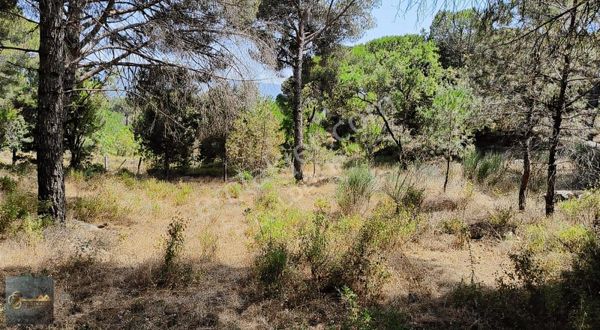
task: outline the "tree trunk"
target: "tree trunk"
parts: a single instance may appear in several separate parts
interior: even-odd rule
[[[228,178],[228,163],[227,146],[226,148],[227,142],[226,144],[227,139],[227,135],[225,135],[224,142],[223,162],[223,178],[224,182],[227,182]]]
[[[18,159],[17,154],[17,150],[16,148],[12,148],[12,166],[15,166]]]
[[[294,136],[293,162],[294,170],[294,176],[297,182],[303,181],[303,164],[302,153],[304,152],[303,137],[304,130],[303,129],[302,94],[302,77],[303,61],[305,42],[304,37],[304,25],[302,19],[299,25],[299,29],[297,39],[298,50],[297,51],[295,64],[293,70],[294,87],[293,104]]]
[[[40,216],[49,217],[54,221],[64,224],[66,215],[63,158],[64,116],[63,97],[63,82],[65,62],[64,47],[64,36],[62,14],[64,2],[60,0],[39,0],[40,21],[39,27],[40,33],[39,64],[38,102],[38,117],[36,127],[36,131],[38,191],[38,212]]]
[[[141,167],[142,161],[142,157],[139,157],[139,161],[138,162],[136,176],[139,176],[140,174]]]
[[[559,93],[556,99],[553,103],[553,113],[552,117],[553,123],[552,135],[550,141],[550,145],[548,163],[547,186],[547,190],[545,198],[545,211],[547,217],[551,215],[555,212],[554,202],[556,178],[556,171],[557,167],[556,162],[557,151],[560,138],[561,126],[566,103],[566,94],[569,82],[571,67],[571,55],[574,44],[573,35],[576,31],[577,1],[574,1],[572,11],[570,15],[570,20],[566,38],[566,42],[559,86]]]
[[[519,202],[518,206],[521,211],[525,210],[526,206],[527,193],[531,170],[530,154],[531,136],[526,136],[523,142],[523,171],[519,191]],[[528,118],[532,115],[528,114]]]
[[[530,97],[524,125],[525,132],[524,130],[522,145],[523,157],[523,173],[522,173],[519,191],[519,196],[518,207],[521,212],[526,209],[528,187],[531,174],[531,143],[533,128],[533,119],[536,103],[534,97]],[[536,58],[531,85],[531,92],[535,93],[537,75],[539,74],[538,69],[538,58]]]
[[[562,107],[557,105],[553,115],[553,129],[550,144],[547,174],[547,190],[545,198],[545,211],[547,216],[554,214],[554,201],[557,167],[556,162],[556,158],[560,135],[562,119]]]
[[[164,166],[165,178],[168,179],[169,179],[170,175],[170,161],[169,157],[167,153],[165,153],[164,158]]]
[[[446,192],[449,179],[449,174],[451,161],[451,157],[447,155],[446,160],[446,166],[445,179],[443,187],[443,191]]]

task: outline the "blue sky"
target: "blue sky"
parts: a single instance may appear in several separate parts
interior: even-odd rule
[[[399,2],[394,0],[384,0],[380,8],[374,9],[373,14],[375,19],[376,27],[366,31],[363,37],[355,43],[363,43],[383,36],[409,34],[418,34],[423,29],[428,30],[434,15],[431,9],[426,9],[420,10],[415,6],[408,8],[406,4],[399,4]]]

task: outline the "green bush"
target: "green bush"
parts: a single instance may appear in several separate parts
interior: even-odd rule
[[[17,182],[13,179],[10,177],[6,176],[2,176],[1,178],[0,176],[0,190],[10,193],[10,192],[14,192],[17,188]]]
[[[358,212],[364,209],[369,202],[375,186],[375,177],[366,165],[354,167],[346,172],[345,176],[338,185],[336,193],[336,198],[341,210],[344,214],[350,214]]]
[[[287,267],[288,261],[288,252],[285,246],[281,243],[276,243],[272,241],[269,241],[256,258],[255,262],[258,275],[260,281],[270,287],[278,285]]]
[[[237,182],[235,182],[228,184],[226,187],[227,191],[227,195],[231,197],[236,199],[239,198],[242,192],[243,188],[241,184]]]
[[[280,147],[284,141],[284,136],[280,129],[281,121],[278,115],[279,109],[277,105],[271,101],[266,100],[262,100],[252,109],[242,113],[238,119],[233,123],[233,130],[228,136],[226,144],[227,156],[232,167],[237,171],[247,171],[255,175],[263,172],[276,163],[281,157]]]
[[[81,221],[91,223],[98,221],[104,221],[108,222],[122,219],[127,216],[128,210],[121,207],[118,203],[117,196],[113,196],[102,191],[99,195],[93,196],[77,197],[72,204],[71,208],[75,219]]]
[[[491,153],[483,155],[475,151],[471,151],[464,156],[463,161],[463,176],[468,179],[477,181],[479,183],[486,183],[494,184],[502,176],[506,166],[505,161],[502,155],[498,153]]]
[[[385,263],[387,255],[397,244],[411,238],[415,231],[417,224],[421,219],[408,212],[395,213],[393,207],[378,208],[368,220],[358,216],[336,218],[330,213],[329,208],[325,203],[319,201],[315,213],[305,213],[279,205],[266,209],[259,206],[247,214],[253,229],[249,232],[254,238],[254,247],[259,251],[255,264],[259,280],[270,288],[286,288],[280,284],[287,280],[288,290],[294,287],[295,280],[300,279],[312,293],[339,290],[346,286],[366,299],[371,299],[378,296],[389,274]]]
[[[17,188],[13,191],[8,193],[0,205],[0,234],[4,233],[14,225],[18,221],[23,220],[32,214],[36,214],[38,201],[35,195],[21,190]]]
[[[397,169],[388,176],[383,186],[383,191],[393,200],[396,205],[396,212],[399,213],[402,209],[406,209],[415,211],[419,210],[423,202],[425,190],[416,186],[420,178],[419,171],[416,169],[404,171]]]
[[[181,253],[183,249],[185,241],[184,233],[187,227],[188,221],[182,218],[175,217],[169,225],[168,227],[167,234],[164,240],[164,253],[162,265],[158,274],[157,283],[160,286],[165,286],[174,287],[180,284],[188,283],[192,278],[192,271],[190,267],[185,267],[180,261]]]
[[[488,154],[481,158],[478,165],[477,172],[477,182],[482,183],[491,177],[497,176],[503,166],[503,156],[497,153],[491,153],[493,154]]]
[[[476,178],[477,173],[477,169],[479,162],[481,159],[481,154],[475,150],[471,150],[471,151],[465,154],[462,161],[463,163],[463,175],[464,177],[472,180]]]

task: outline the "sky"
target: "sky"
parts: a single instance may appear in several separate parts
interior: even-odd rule
[[[408,8],[405,0],[403,5],[397,0],[382,0],[381,6],[373,10],[372,14],[375,19],[375,27],[366,31],[360,39],[345,43],[347,45],[351,45],[364,43],[377,38],[385,36],[409,34],[419,34],[423,29],[428,30],[435,14],[436,8],[430,8],[420,9],[414,6]],[[291,75],[290,69],[283,72],[277,73],[260,72],[260,79],[265,79],[265,82],[259,83],[261,91],[264,95],[275,96],[280,92],[280,84]]]

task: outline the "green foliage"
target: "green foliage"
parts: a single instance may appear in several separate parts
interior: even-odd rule
[[[103,93],[95,92],[85,91],[75,92],[70,98],[70,103],[66,106],[67,111],[65,124],[64,139],[65,149],[71,153],[70,167],[80,169],[91,157],[97,146],[97,141],[93,139],[94,135],[100,130],[103,125],[100,115],[101,109],[107,107],[107,100]],[[85,81],[77,87],[85,89],[99,89],[102,87],[100,83],[95,81]]]
[[[139,114],[134,123],[134,134],[142,150],[146,155],[155,160],[156,165],[161,166],[168,177],[171,165],[175,163],[181,168],[186,168],[191,160],[198,124],[197,110],[196,106],[198,102],[197,98],[199,91],[197,86],[191,78],[189,73],[183,69],[162,68],[157,68],[142,70],[138,73],[135,83],[135,92],[129,96],[129,100]]]
[[[594,190],[587,192],[579,198],[574,198],[558,203],[558,207],[568,218],[570,220],[577,223],[590,224],[600,216],[600,192]]]
[[[105,154],[120,156],[130,156],[135,154],[139,148],[136,141],[131,127],[124,124],[125,118],[122,114],[109,109],[101,109],[99,112],[99,117],[103,124],[101,128],[94,135],[93,139],[97,141],[98,153]]]
[[[456,218],[448,218],[450,219],[446,219],[441,222],[441,229],[443,233],[457,235],[464,233],[469,229],[465,223],[462,219]]]
[[[243,190],[243,186],[239,183],[238,182],[234,182],[229,184],[226,186],[228,196],[229,196],[236,199],[239,198]]]
[[[256,258],[255,265],[259,280],[268,286],[275,286],[279,284],[281,279],[283,276],[288,264],[288,251],[284,245],[275,243],[271,241],[268,241],[267,245],[263,247],[260,253]]]
[[[417,187],[417,183],[420,179],[420,173],[417,167],[406,170],[399,168],[388,175],[383,186],[383,190],[394,202],[396,206],[396,212],[399,213],[402,209],[411,210],[419,210],[424,200],[424,189]]]
[[[17,182],[12,178],[8,176],[4,176],[0,177],[0,189],[4,192],[9,193],[14,192],[17,188]]]
[[[7,148],[12,151],[16,151],[21,150],[24,144],[30,142],[28,135],[30,133],[31,129],[30,125],[26,122],[20,111],[10,107],[11,108],[0,108],[0,146],[3,148]]]
[[[180,256],[184,246],[185,240],[184,233],[188,222],[181,218],[175,217],[169,225],[164,243],[164,256],[158,279],[158,284],[161,286],[167,286],[174,287],[182,281],[190,281],[191,270],[184,267],[179,263]]]
[[[461,157],[465,152],[471,148],[473,131],[478,128],[478,124],[475,120],[477,112],[475,105],[475,98],[472,92],[466,87],[464,83],[459,83],[455,85],[443,85],[439,86],[432,103],[431,107],[421,109],[422,116],[426,122],[425,129],[425,135],[426,144],[437,154],[442,155],[447,159],[454,157]]]
[[[336,199],[340,208],[344,214],[350,214],[362,211],[368,204],[375,187],[375,183],[376,179],[367,165],[361,165],[349,169],[338,185],[336,193]]]
[[[324,121],[325,119],[322,113],[316,113],[314,116],[319,118],[313,118],[313,121],[307,126],[305,136],[306,141],[304,154],[305,160],[312,163],[313,167],[313,176],[316,175],[316,170],[318,165],[321,166],[327,161],[332,158],[332,153],[327,146],[330,136],[323,126]]]
[[[443,10],[438,12],[433,19],[428,37],[435,42],[439,49],[441,63],[446,67],[451,67],[460,68],[466,65],[470,55],[475,51],[476,43],[476,36],[480,23],[475,9],[465,9],[458,11],[451,11]]]
[[[310,294],[334,289],[339,290],[346,286],[367,300],[377,297],[389,275],[385,262],[387,254],[399,243],[410,239],[415,232],[417,224],[421,221],[420,217],[407,212],[395,213],[392,209],[384,207],[378,209],[372,217],[366,219],[359,216],[354,216],[337,218],[332,215],[328,204],[322,201],[316,201],[317,210],[310,215],[281,205],[266,207],[259,205],[248,214],[254,239],[254,243],[259,252],[256,262],[257,274],[260,280],[280,292],[298,287],[299,283],[308,282],[303,293]]]
[[[418,110],[422,108],[426,108],[431,104],[443,76],[443,70],[440,64],[434,43],[425,41],[421,36],[411,35],[406,36],[386,37],[371,41],[366,44],[353,47],[339,59],[338,80],[333,97],[344,110],[343,116],[349,118],[359,118],[367,114],[372,113],[386,117],[398,135],[403,127],[417,131],[421,128],[422,117]]]
[[[119,201],[120,197],[111,191],[103,190],[96,195],[92,196],[77,197],[72,204],[71,208],[73,213],[74,218],[80,221],[91,223],[95,223],[100,221],[105,222],[110,222],[122,220],[126,217],[129,212],[128,209],[120,206]]]
[[[233,130],[228,136],[226,146],[228,158],[233,168],[239,171],[247,171],[254,175],[262,173],[277,162],[281,156],[280,150],[280,146],[283,142],[283,135],[280,129],[281,122],[278,107],[273,101],[263,100],[256,105],[256,107],[246,112],[242,113],[234,123]]]
[[[463,159],[463,174],[467,179],[475,181],[479,183],[486,183],[492,185],[498,182],[498,181],[506,171],[507,165],[506,161],[501,153],[490,153],[483,155],[474,150],[466,154]]]
[[[346,307],[348,313],[346,321],[345,327],[351,329],[372,329],[372,318],[368,310],[361,308],[358,299],[358,295],[349,288],[345,286],[340,290],[340,295],[342,300]]]
[[[17,221],[23,221],[30,216],[36,214],[37,210],[37,199],[35,195],[22,190],[17,187],[17,188],[11,191],[7,190],[4,199],[0,204],[0,234],[7,232],[10,228],[16,229],[24,223],[18,224]]]

